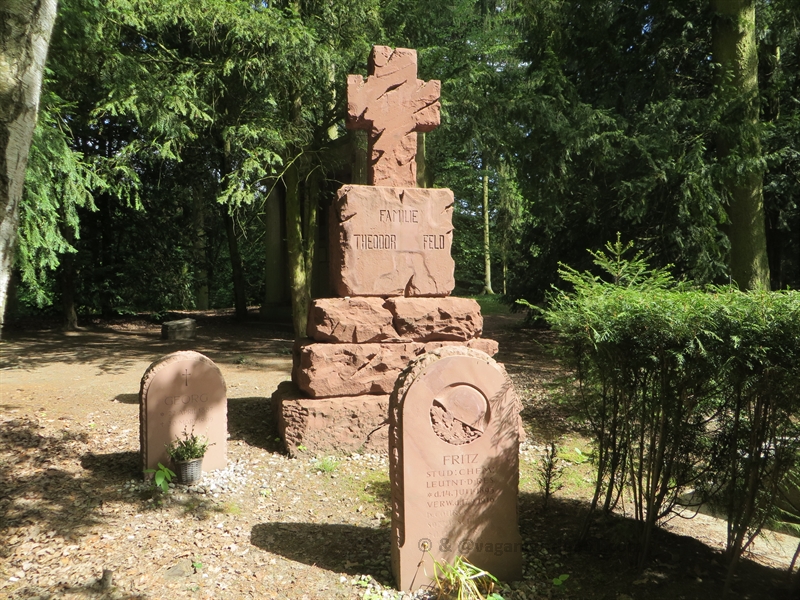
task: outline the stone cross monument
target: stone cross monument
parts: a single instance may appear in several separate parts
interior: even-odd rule
[[[371,185],[344,185],[332,202],[330,222],[330,262],[332,289],[338,297],[313,300],[308,321],[308,338],[297,343],[294,350],[293,385],[282,385],[273,397],[274,414],[288,451],[293,454],[301,445],[310,450],[355,450],[363,446],[385,452],[388,446],[387,422],[390,396],[399,373],[418,356],[444,346],[464,346],[494,355],[498,343],[481,337],[483,320],[475,300],[448,297],[454,287],[454,263],[451,257],[453,196],[451,190],[416,188],[416,131],[429,131],[439,125],[439,82],[417,80],[417,59],[415,50],[374,46],[370,60],[370,74],[366,80],[360,75],[349,75],[347,127],[368,129]]]
[[[385,46],[375,46],[369,61],[370,74],[366,81],[359,75],[348,75],[348,105],[347,128],[367,130],[370,160],[369,184],[379,186],[416,187],[416,170],[417,132],[429,132],[440,124],[440,82],[435,80],[424,82],[417,78],[417,56],[414,50],[399,48],[395,50]]]

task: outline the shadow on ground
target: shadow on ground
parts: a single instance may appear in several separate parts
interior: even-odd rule
[[[334,572],[342,572],[351,575],[369,575],[384,585],[392,585],[388,558],[390,551],[390,533],[388,528],[372,528],[343,524],[329,524],[279,522],[259,524],[251,529],[251,543],[261,549],[304,564],[313,565]]]
[[[281,452],[282,445],[273,418],[270,398],[264,397],[228,398],[228,430],[231,440],[241,440],[252,446],[262,448],[271,452]]]
[[[388,480],[380,480],[372,483],[370,487],[370,491],[375,497],[377,502],[382,503],[387,506],[391,506],[391,482]]]
[[[139,394],[129,393],[124,393],[122,394],[118,394],[112,399],[124,404],[139,405]]]
[[[23,417],[3,422],[0,432],[0,557],[4,556],[3,542],[14,529],[37,524],[40,531],[54,531],[61,537],[68,538],[104,521],[103,506],[107,501],[120,499],[119,486],[130,480],[141,478],[140,454],[136,451],[101,453],[87,452],[88,433],[65,430],[49,431],[32,417]],[[269,398],[261,397],[229,398],[228,411],[228,427],[231,440],[242,440],[247,444],[275,452],[279,450],[280,444],[273,422]],[[64,459],[72,459],[84,469],[76,473],[63,469]],[[129,502],[141,502],[144,498],[142,493],[126,497]],[[125,400],[136,398],[133,394],[127,394]]]
[[[585,600],[617,600],[624,597],[654,600],[704,600],[720,598],[725,576],[725,569],[721,552],[691,537],[658,530],[647,567],[643,570],[636,568],[639,524],[630,519],[615,516],[593,517],[588,540],[576,549],[577,532],[589,509],[586,503],[555,498],[550,500],[547,510],[542,509],[540,495],[528,493],[520,497],[520,527],[524,542],[523,547],[526,585],[533,585],[539,595],[529,597],[578,598]],[[251,531],[251,543],[262,550],[299,562],[350,576],[369,575],[385,586],[393,586],[390,563],[390,530],[342,524],[274,522],[255,525]],[[740,567],[731,598],[753,600],[795,600],[785,573],[747,560]],[[563,574],[571,575],[563,587],[555,590],[551,580]]]
[[[141,460],[139,452],[130,451],[100,454],[87,453],[83,455],[80,462],[82,467],[91,472],[92,477],[97,477],[110,483],[121,483],[135,477],[141,477]]]
[[[588,600],[616,600],[623,596],[653,600],[705,600],[721,598],[726,572],[726,564],[720,549],[711,547],[690,536],[677,534],[659,528],[655,531],[648,562],[643,570],[637,567],[641,523],[615,515],[592,515],[587,541],[577,546],[578,533],[587,516],[589,507],[587,502],[550,498],[547,509],[542,509],[541,494],[524,493],[520,498],[520,524],[526,563],[534,562],[536,580],[548,582],[562,574],[571,575],[560,596],[556,592],[554,597],[582,598]],[[746,559],[739,566],[731,598],[743,600],[798,600],[790,589],[787,573]]]
[[[99,362],[99,369],[105,373],[124,372],[133,362],[144,361],[152,362],[161,356],[180,350],[194,350],[206,355],[215,362],[222,364],[244,364],[269,366],[270,362],[279,359],[284,362],[290,358],[293,336],[284,324],[264,323],[253,317],[241,323],[222,312],[220,314],[190,313],[174,315],[179,318],[189,316],[198,320],[197,335],[195,340],[161,340],[160,325],[135,317],[104,320],[75,331],[65,332],[57,328],[39,328],[32,322],[25,322],[3,329],[3,342],[0,346],[0,368],[30,368],[57,363],[88,363]]]
[[[6,548],[2,543],[14,529],[34,525],[37,531],[53,531],[59,536],[69,539],[82,533],[88,527],[104,522],[103,506],[107,500],[119,500],[117,487],[126,481],[140,476],[139,454],[135,452],[119,452],[104,454],[86,453],[87,434],[63,430],[49,435],[33,419],[21,418],[5,422],[0,433],[0,453],[5,460],[0,460],[0,557],[4,556]],[[65,458],[73,459],[85,469],[79,474],[56,467],[54,457],[62,463]],[[130,498],[137,502],[141,498]]]
[[[106,501],[120,499],[118,488],[127,481],[141,478],[140,454],[134,451],[103,453],[86,452],[88,437],[86,433],[66,430],[47,431],[35,419],[23,417],[4,422],[0,434],[0,541],[0,557],[4,556],[3,542],[11,530],[36,523],[39,531],[54,531],[64,539],[79,534],[86,528],[104,522],[103,506]],[[229,431],[233,440],[242,440],[251,445],[277,451],[280,445],[272,423],[269,399],[261,397],[229,399]],[[66,459],[73,459],[84,469],[76,474],[58,466]],[[128,497],[129,502],[141,502],[141,494]]]

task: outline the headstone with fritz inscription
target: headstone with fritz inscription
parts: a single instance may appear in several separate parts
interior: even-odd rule
[[[426,354],[411,363],[398,379],[389,404],[390,479],[392,494],[392,518],[391,545],[393,571],[399,590],[413,591],[431,584],[434,579],[434,560],[451,563],[457,554],[503,581],[519,580],[522,574],[522,542],[519,532],[517,510],[519,474],[519,401],[504,369],[486,354],[469,348],[450,346]]]
[[[225,468],[227,464],[227,407],[226,384],[219,369],[214,362],[202,354],[192,351],[182,351],[169,354],[151,364],[142,377],[139,396],[140,406],[140,444],[143,469],[157,468],[158,463],[169,464],[165,445],[182,436],[184,432],[207,436],[210,444],[202,464],[203,471],[208,471]]]

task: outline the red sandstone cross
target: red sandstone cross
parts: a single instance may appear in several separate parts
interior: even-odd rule
[[[374,46],[369,63],[370,74],[366,81],[359,75],[348,75],[348,110],[347,127],[353,129],[368,129],[370,162],[369,183],[377,186],[416,187],[416,168],[417,132],[428,132],[440,124],[440,82],[436,80],[425,82],[417,78],[417,58],[415,50],[400,48],[394,50],[385,46]]]

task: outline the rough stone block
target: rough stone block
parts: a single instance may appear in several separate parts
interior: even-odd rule
[[[350,185],[341,188],[332,208],[330,246],[332,286],[337,296],[448,296],[454,287],[454,262],[451,257],[453,196],[452,191],[445,189],[379,187]]]
[[[398,373],[421,351],[421,344],[414,343],[388,344],[375,343],[369,344],[334,344],[312,343],[299,346],[299,361],[294,380],[300,389],[312,397],[353,396],[364,394],[390,394]]]
[[[389,395],[374,395],[317,399],[304,398],[299,390],[289,382],[283,382],[272,396],[273,409],[279,432],[284,440],[288,453],[294,457],[300,444],[310,451],[355,451],[362,447],[375,451],[385,452],[388,444],[387,427],[381,427],[387,420]]]
[[[167,340],[188,340],[195,339],[196,333],[196,320],[189,318],[181,319],[162,323],[161,338]]]
[[[392,324],[393,314],[384,306],[385,301],[378,297],[356,297],[354,298],[325,298],[313,300],[310,309],[307,330],[307,336],[319,342],[338,343],[369,343],[399,338]]]
[[[483,320],[478,302],[472,299],[448,297],[449,298],[390,298],[386,300],[386,306],[392,314],[394,327],[399,335],[415,341],[464,341],[478,337],[482,334]]]
[[[461,345],[490,353],[497,353],[497,341],[478,338],[465,343],[441,341],[424,343],[416,342],[396,343],[346,344],[333,344],[301,342],[295,345],[294,354],[293,380],[299,389],[313,398],[344,396],[355,396],[365,394],[390,394],[398,375],[411,361],[421,354],[448,345]]]

